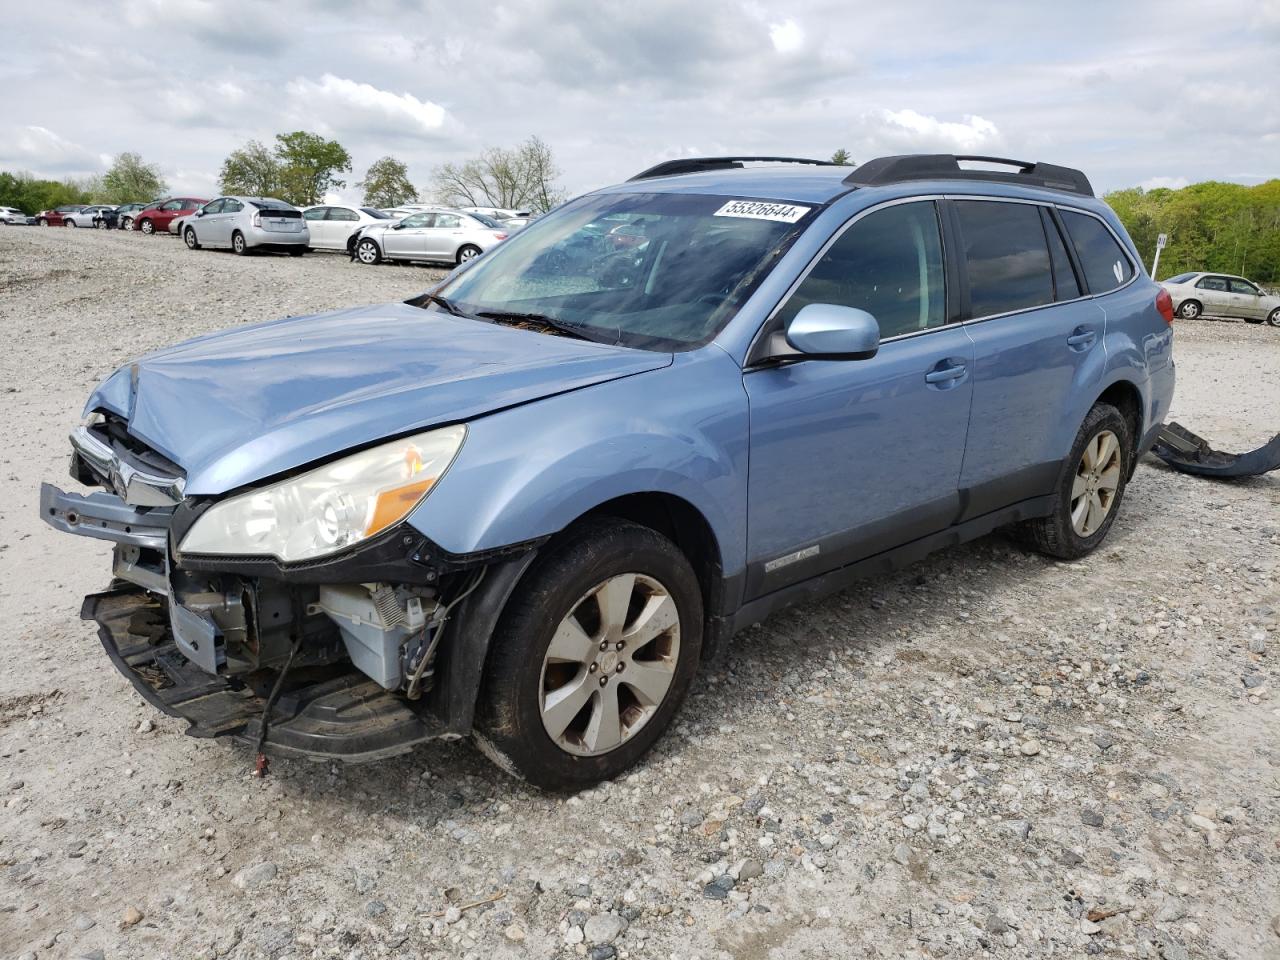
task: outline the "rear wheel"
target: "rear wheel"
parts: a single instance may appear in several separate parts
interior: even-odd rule
[[[468,243],[460,248],[457,255],[457,263],[461,264],[480,255],[482,252],[479,247]]]
[[[1181,304],[1178,311],[1178,315],[1182,318],[1191,320],[1196,319],[1201,315],[1202,307],[1198,301],[1194,300],[1187,300]]]
[[[698,581],[687,559],[672,542],[649,528],[620,520],[602,518],[578,525],[545,555],[518,586],[495,632],[478,711],[475,737],[482,751],[506,770],[546,789],[575,790],[623,773],[649,749],[677,713],[699,664],[704,610]]]
[[[155,225],[151,219],[144,219],[139,223],[139,228],[141,232],[147,235],[152,235],[155,231]]]
[[[1085,556],[1101,544],[1115,519],[1130,474],[1133,451],[1132,431],[1127,419],[1114,407],[1099,402],[1090,410],[1065,461],[1050,515],[1027,521],[1022,530],[1030,544],[1043,553],[1063,559],[1074,559]]]
[[[120,229],[128,231],[132,230],[133,218],[125,216],[120,224]]]
[[[94,226],[98,229],[105,230],[109,228],[108,222],[104,219],[99,219],[95,221]]]
[[[1267,323],[1275,327],[1280,327],[1280,308],[1276,308],[1267,316]]]
[[[64,226],[70,228],[76,228],[77,225],[73,219],[69,218],[64,220]]]
[[[248,249],[246,241],[242,233],[238,230],[232,233],[232,250],[236,255],[243,256],[248,253]]]
[[[356,257],[362,264],[371,265],[377,265],[381,260],[381,253],[376,243],[369,239],[361,239],[356,246]]]

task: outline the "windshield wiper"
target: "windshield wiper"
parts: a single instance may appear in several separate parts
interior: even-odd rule
[[[592,342],[602,342],[582,331],[580,326],[542,314],[513,311],[477,311],[476,316],[497,322],[517,324],[522,323],[535,324],[564,335]]]
[[[452,301],[441,295],[428,292],[415,297],[409,302],[413,305],[421,307],[428,303],[434,303],[452,315],[462,317],[469,317],[469,315],[460,310]]]

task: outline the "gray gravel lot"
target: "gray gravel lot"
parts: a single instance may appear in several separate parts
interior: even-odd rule
[[[1280,475],[1226,485],[1179,476],[1148,459],[1140,465],[1107,545],[1085,561],[1067,565],[1029,554],[1001,536],[990,537],[756,626],[704,672],[675,726],[631,776],[568,799],[542,794],[504,776],[466,744],[437,744],[381,766],[343,767],[277,760],[267,780],[253,780],[248,751],[184,737],[181,723],[154,713],[108,663],[90,626],[76,619],[81,596],[107,582],[109,548],[49,531],[35,516],[39,480],[66,478],[66,437],[90,388],[117,365],[154,346],[239,323],[412,295],[439,273],[419,268],[362,268],[336,256],[250,257],[184,249],[175,238],[0,227],[0,408],[5,426],[0,478],[0,958],[588,957],[592,958],[1015,957],[1277,958],[1280,944]],[[1226,322],[1178,323],[1176,417],[1230,449],[1254,445],[1280,428],[1280,330]]]

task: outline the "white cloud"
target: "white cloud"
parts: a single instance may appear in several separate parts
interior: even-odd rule
[[[791,53],[800,49],[804,42],[804,31],[794,19],[789,18],[782,22],[771,24],[769,28],[770,39],[776,51],[780,53]]]
[[[386,134],[416,135],[437,133],[444,126],[447,115],[443,107],[433,102],[421,100],[407,92],[398,94],[363,83],[326,73],[317,81],[300,77],[288,84],[287,91],[295,112],[304,117],[310,117],[317,126],[336,132],[347,130],[377,131]]]
[[[965,115],[960,121],[946,121],[908,109],[894,111],[881,109],[864,116],[863,125],[868,136],[896,149],[926,151],[969,153],[991,148],[1001,140],[1000,132],[994,123],[978,115]]]
[[[7,136],[0,135],[0,163],[10,164],[21,169],[31,168],[56,174],[97,172],[101,166],[101,156],[43,126],[31,125],[12,129]]]
[[[1147,191],[1160,188],[1179,189],[1188,185],[1190,181],[1187,177],[1183,176],[1169,177],[1171,176],[1156,176],[1143,181],[1139,185],[1142,189]]]

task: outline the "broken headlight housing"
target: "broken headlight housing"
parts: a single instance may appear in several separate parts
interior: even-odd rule
[[[220,502],[201,515],[182,540],[180,550],[185,553],[228,555],[268,555],[286,563],[315,559],[346,549],[394,525],[410,513],[440,479],[462,445],[467,430],[461,425],[433,430],[374,447],[279,482]]]

